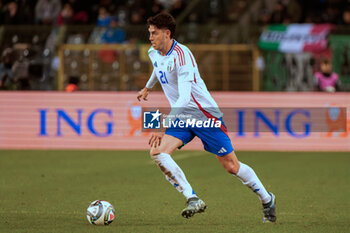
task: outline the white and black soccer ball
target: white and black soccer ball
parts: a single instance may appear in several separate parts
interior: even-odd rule
[[[101,200],[96,200],[91,203],[87,209],[87,218],[90,223],[90,224],[99,225],[108,225],[113,222],[113,221],[115,217],[115,210],[114,208],[109,202]]]

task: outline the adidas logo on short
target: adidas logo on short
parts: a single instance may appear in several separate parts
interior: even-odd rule
[[[228,151],[223,147],[217,152],[220,153],[224,153]]]

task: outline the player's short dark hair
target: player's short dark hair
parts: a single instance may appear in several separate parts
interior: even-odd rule
[[[176,22],[173,16],[170,14],[166,12],[162,12],[152,17],[147,18],[147,22],[148,26],[153,25],[160,29],[166,29],[170,30],[171,34],[170,33],[170,38],[173,38],[175,33],[176,26]]]

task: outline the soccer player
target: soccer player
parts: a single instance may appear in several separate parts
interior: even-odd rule
[[[153,72],[145,87],[137,95],[138,100],[146,100],[151,88],[159,81],[166,96],[171,106],[171,111],[167,120],[179,120],[170,117],[173,116],[178,116],[185,107],[190,107],[194,114],[199,113],[211,119],[216,119],[222,121],[222,114],[213,98],[212,98],[200,76],[196,62],[190,50],[185,46],[173,39],[176,27],[176,23],[173,17],[167,13],[160,13],[155,16],[148,19],[148,23],[149,39],[151,43],[151,47],[148,52],[150,58],[153,65]],[[223,123],[220,130],[215,130],[193,127],[181,128],[181,129],[169,127],[164,133],[156,132],[152,133],[149,140],[151,158],[159,167],[169,182],[180,192],[184,195],[187,200],[186,206],[182,212],[182,216],[186,218],[191,218],[194,214],[204,212],[207,206],[197,195],[193,190],[184,173],[171,156],[175,149],[179,148],[188,143],[196,136],[202,140],[205,150],[214,154],[225,169],[239,179],[256,194],[262,203],[264,217],[264,221],[276,222],[275,205],[275,196],[267,191],[252,168],[238,160],[233,150],[231,142]]]

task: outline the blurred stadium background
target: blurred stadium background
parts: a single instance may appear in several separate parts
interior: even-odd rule
[[[85,220],[85,209],[94,199],[106,199],[117,207],[117,221],[108,228],[121,232],[347,232],[349,228],[349,189],[343,186],[349,183],[349,172],[345,165],[350,163],[350,0],[83,0],[0,0],[0,219],[5,220],[0,226],[0,232],[96,232]],[[176,40],[188,46],[194,54],[203,79],[221,108],[273,108],[277,107],[298,108],[333,108],[327,113],[327,130],[323,132],[294,132],[292,123],[284,116],[278,121],[276,115],[265,114],[265,131],[229,133],[240,159],[250,162],[279,199],[279,222],[273,226],[259,225],[261,212],[254,197],[248,198],[249,193],[231,180],[219,166],[208,153],[196,151],[202,149],[200,142],[196,140],[174,156],[194,183],[200,185],[198,190],[209,203],[209,211],[192,222],[184,222],[178,214],[183,200],[164,180],[156,169],[150,166],[147,156],[147,133],[142,132],[142,107],[168,107],[158,84],[147,103],[136,103],[136,92],[144,87],[153,69],[147,54],[149,47],[146,18],[166,10],[175,16],[177,23]],[[335,92],[328,93],[318,90],[314,75],[323,59],[328,59],[340,79]],[[215,190],[223,190],[222,198],[218,200]],[[209,169],[192,168],[200,164]],[[160,193],[159,197],[154,195],[153,190]],[[103,233],[109,229],[99,228]]]
[[[79,90],[90,91],[126,91],[139,90],[148,78],[151,68],[145,51],[149,47],[147,29],[144,21],[150,16],[166,9],[176,17],[178,25],[176,39],[189,45],[195,54],[204,78],[210,90],[221,91],[313,91],[313,73],[318,67],[318,58],[323,55],[333,57],[334,71],[339,73],[342,84],[342,90],[349,90],[350,81],[348,39],[350,20],[349,2],[345,0],[316,0],[310,1],[288,0],[283,1],[245,0],[212,0],[194,1],[178,0],[164,1],[148,0],[144,1],[130,0],[80,1],[76,0],[24,1],[1,1],[1,15],[0,46],[2,53],[2,73],[11,66],[12,71],[6,85],[1,88],[21,90],[63,90],[71,76],[77,77]],[[258,48],[259,37],[268,24],[290,24],[292,23],[333,24],[328,36],[329,47],[320,49],[314,49],[313,53],[292,55],[275,51],[270,51]]]

